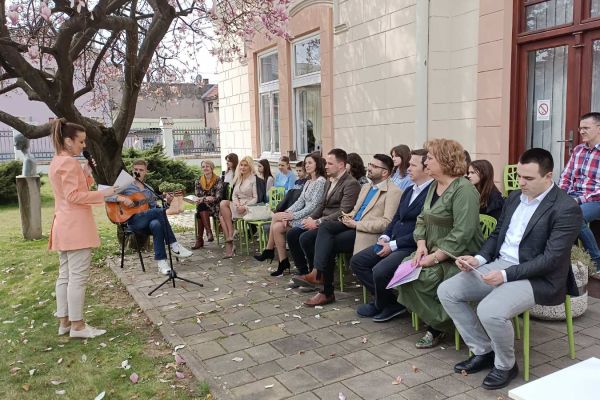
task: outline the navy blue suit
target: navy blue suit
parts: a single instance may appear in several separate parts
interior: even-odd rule
[[[355,275],[375,297],[375,305],[380,311],[396,302],[396,294],[390,289],[385,289],[400,263],[416,249],[416,245],[413,235],[417,217],[421,212],[428,191],[426,187],[410,205],[410,199],[413,193],[412,185],[403,193],[395,216],[383,234],[389,236],[391,241],[396,241],[397,249],[385,258],[378,256],[372,247],[363,250],[352,257],[350,265]]]

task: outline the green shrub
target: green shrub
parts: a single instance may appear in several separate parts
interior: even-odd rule
[[[0,204],[13,204],[18,202],[16,183],[16,176],[20,175],[22,171],[22,161],[11,161],[4,163],[0,163]]]
[[[194,181],[200,176],[201,172],[198,167],[187,165],[184,161],[170,159],[164,154],[162,144],[157,144],[151,148],[143,151],[130,148],[124,151],[122,157],[128,171],[131,171],[133,161],[137,159],[145,159],[148,163],[149,173],[144,181],[154,188],[161,188],[161,184],[166,183],[183,185],[187,193],[193,193],[195,189],[194,186]]]
[[[185,189],[185,185],[177,183],[173,183],[164,181],[159,185],[159,191],[162,192],[173,192]]]

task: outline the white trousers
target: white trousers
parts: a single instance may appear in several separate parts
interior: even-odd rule
[[[83,315],[85,292],[86,285],[89,275],[89,271],[91,260],[91,248],[76,250],[59,252],[59,274],[57,279],[55,288],[57,305],[56,317],[68,317],[70,321],[78,321],[83,320]]]

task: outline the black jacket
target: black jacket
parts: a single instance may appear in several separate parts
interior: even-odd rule
[[[529,221],[519,245],[519,256],[520,264],[510,266],[505,270],[508,282],[527,279],[531,282],[536,303],[540,305],[558,305],[565,301],[566,293],[577,294],[577,287],[572,273],[570,257],[572,247],[581,227],[583,219],[581,210],[577,203],[558,187],[554,186],[542,201]],[[478,253],[489,262],[498,258],[500,249],[504,241],[513,215],[520,203],[521,190],[511,193],[506,201],[496,227]]]

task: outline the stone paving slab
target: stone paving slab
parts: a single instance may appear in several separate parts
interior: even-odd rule
[[[452,399],[456,400],[508,398],[508,390],[524,383],[521,374],[506,390],[488,391],[479,387],[486,372],[465,376],[453,373],[452,365],[468,357],[468,350],[463,343],[459,352],[454,349],[453,337],[435,349],[421,350],[414,348],[415,341],[423,335],[423,327],[415,333],[408,315],[383,324],[357,317],[355,309],[362,299],[362,292],[348,272],[345,293],[336,293],[336,302],[318,309],[303,307],[302,302],[313,294],[288,289],[289,276],[274,278],[269,276],[268,264],[259,263],[247,256],[237,256],[229,260],[221,259],[223,250],[211,242],[205,249],[194,251],[194,257],[173,265],[180,276],[204,283],[204,288],[177,280],[175,288],[167,284],[148,297],[148,292],[165,279],[158,274],[151,254],[144,254],[147,273],[142,273],[136,254],[127,256],[124,269],[119,268],[119,259],[115,258],[109,264],[140,306],[171,345],[186,345],[180,351],[199,380],[208,382],[215,399],[255,399],[338,400],[340,392],[348,399]],[[535,379],[593,356],[600,357],[600,301],[590,298],[590,310],[575,320],[577,360],[568,359],[565,322],[531,321],[531,379]],[[516,341],[517,361],[522,366],[522,342]],[[192,242],[191,234],[177,234],[183,244]],[[397,376],[401,378],[401,384],[393,384]]]

